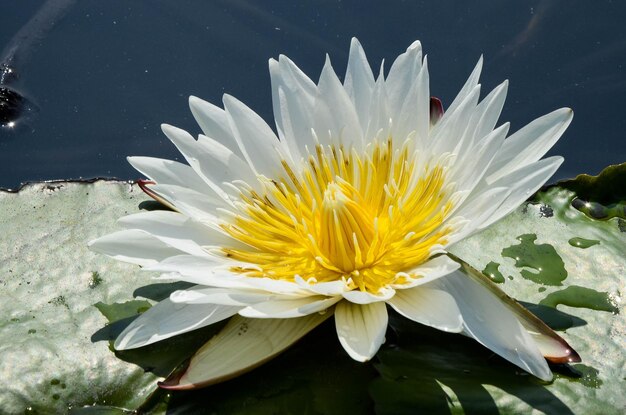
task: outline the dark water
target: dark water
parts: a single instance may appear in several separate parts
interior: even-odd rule
[[[511,121],[513,130],[558,107],[569,106],[575,110],[574,123],[552,152],[567,157],[557,179],[583,172],[596,173],[605,165],[626,161],[624,101],[626,93],[626,2],[605,0],[483,1],[469,5],[454,0],[430,1],[322,1],[303,3],[282,1],[128,0],[56,0],[68,7],[61,13],[49,12],[19,40],[15,36],[46,2],[31,0],[0,0],[0,49],[14,43],[16,77],[9,85],[31,103],[12,131],[0,130],[0,187],[17,187],[21,181],[106,176],[131,179],[139,176],[125,161],[126,155],[148,155],[176,159],[179,154],[159,130],[160,123],[167,122],[198,133],[186,103],[191,93],[218,104],[225,91],[246,102],[271,124],[272,114],[267,59],[284,52],[315,80],[328,52],[338,73],[344,73],[350,37],[358,36],[375,68],[384,57],[387,65],[415,39],[420,39],[429,57],[431,92],[449,104],[481,54],[485,56],[483,87],[491,89],[507,77],[511,82],[502,121]]]

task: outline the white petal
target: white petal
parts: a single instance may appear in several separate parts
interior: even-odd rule
[[[455,154],[457,149],[463,145],[459,141],[460,138],[466,139],[465,132],[476,107],[480,93],[480,85],[476,85],[473,90],[468,93],[464,100],[453,113],[445,112],[443,116],[433,128],[430,132],[430,141],[432,154],[439,155],[449,152]]]
[[[388,301],[391,306],[402,315],[416,322],[433,327],[440,330],[448,332],[461,332],[463,325],[463,320],[456,302],[452,296],[446,292],[439,289],[421,286],[404,290],[398,290],[395,296]]]
[[[198,222],[194,221],[182,214],[176,212],[158,211],[143,212],[127,216],[117,220],[121,225],[128,229],[138,229],[149,233],[170,246],[187,253],[200,256],[207,255],[206,250],[201,246],[206,245],[215,245],[216,243],[228,241],[227,236],[220,233]]]
[[[242,180],[253,185],[257,179],[248,165],[229,149],[218,142],[203,135],[197,142],[190,134],[183,130],[163,123],[162,129],[166,136],[173,142],[189,164],[217,195],[229,203],[229,198],[220,185],[224,182],[231,182],[237,180]]]
[[[235,377],[260,365],[276,356],[331,316],[330,312],[323,315],[316,313],[296,319],[248,319],[237,316],[233,317],[220,332],[195,353],[183,375],[176,374],[162,382],[160,386],[167,389],[191,389],[221,382]]]
[[[213,183],[219,185],[225,182],[231,182],[235,180],[241,180],[252,186],[256,183],[256,177],[250,167],[245,161],[232,151],[215,140],[200,134],[197,143],[197,147],[201,151],[202,161],[200,166],[204,176],[208,178]]]
[[[426,57],[418,75],[410,84],[400,111],[394,119],[393,123],[394,131],[393,136],[403,141],[412,132],[416,132],[416,140],[422,143],[426,143],[428,136],[430,125],[430,106],[429,77]]]
[[[573,115],[573,111],[568,108],[562,108],[539,118],[535,120],[511,136],[505,141],[497,159],[490,168],[487,177],[487,183],[491,184],[503,177],[520,168],[535,162],[541,158],[557,141],[572,121]]]
[[[497,296],[469,276],[458,271],[432,283],[429,287],[435,287],[448,292],[456,301],[463,319],[463,332],[497,354],[539,378],[545,380],[552,380],[552,374],[545,360],[535,342],[516,317]]]
[[[473,126],[472,137],[469,143],[473,144],[479,141],[484,137],[491,133],[495,126],[498,120],[505,102],[508,88],[508,81],[505,81],[499,85],[483,99],[477,107],[472,122]]]
[[[311,132],[313,125],[314,103],[317,92],[317,86],[290,60],[281,54],[278,61],[271,59],[269,63],[272,88],[272,99],[277,129],[280,137],[286,144],[292,154],[293,159],[297,161],[306,152],[305,145],[311,147],[313,143]]]
[[[350,302],[357,304],[367,304],[375,302],[386,301],[393,297],[395,294],[395,289],[388,287],[382,287],[379,293],[375,294],[358,290],[349,291],[342,293],[343,297]]]
[[[153,181],[159,184],[183,186],[202,193],[211,191],[208,185],[190,166],[174,161],[149,157],[140,157],[136,156],[127,158],[128,162],[137,170]]]
[[[581,362],[580,357],[565,340],[536,316],[513,299],[505,294],[502,290],[486,276],[458,258],[455,259],[462,265],[462,272],[468,277],[498,298],[502,304],[508,308],[531,336],[533,340],[543,355],[548,361],[556,363],[562,363]]]
[[[200,304],[201,305],[175,304],[167,298],[152,307],[137,318],[119,335],[113,347],[118,350],[132,349],[154,343],[158,341],[221,321],[237,313],[241,307]]]
[[[369,109],[367,129],[364,136],[366,140],[371,140],[377,136],[380,130],[382,137],[387,137],[392,132],[389,131],[390,123],[390,119],[392,116],[387,93],[386,85],[381,68],[381,73],[378,77],[372,94],[371,103]]]
[[[218,213],[218,208],[227,208],[229,207],[224,200],[216,195],[210,190],[204,193],[201,193],[186,187],[174,185],[165,185],[157,184],[148,186],[149,190],[154,193],[160,198],[180,212],[187,216],[199,221],[205,221],[214,223],[219,222]]]
[[[400,114],[410,88],[415,82],[422,67],[422,50],[420,41],[416,41],[408,47],[406,52],[398,56],[392,65],[386,80],[386,84],[392,118]]]
[[[483,178],[492,162],[495,160],[509,130],[509,123],[506,123],[501,126],[489,134],[476,144],[470,150],[458,155],[453,165],[450,169],[450,180],[457,183],[457,189],[472,191]]]
[[[279,177],[282,171],[281,161],[289,159],[282,149],[284,146],[278,139],[271,129],[260,116],[240,101],[230,95],[224,94],[223,101],[226,110],[228,121],[234,136],[245,159],[256,174],[264,175],[270,178]]]
[[[503,177],[492,184],[495,187],[500,186],[509,187],[510,191],[509,195],[498,208],[495,214],[488,218],[478,229],[482,229],[494,223],[514,210],[546,183],[549,179],[563,162],[563,158],[558,156],[547,158],[526,166]]]
[[[193,116],[205,135],[225,146],[241,158],[243,156],[234,138],[229,126],[226,114],[224,110],[212,104],[194,96],[189,96],[189,105]]]
[[[91,241],[87,244],[91,250],[97,252],[107,255],[117,260],[131,263],[143,266],[147,266],[155,264],[169,257],[183,254],[180,250],[173,248],[146,232],[138,230],[125,230],[112,233]]]
[[[341,300],[341,297],[310,296],[301,298],[280,298],[268,301],[251,304],[247,307],[239,311],[239,314],[245,317],[256,318],[295,318],[305,316],[314,313],[323,312],[336,303]]]
[[[269,301],[277,296],[269,292],[234,289],[232,288],[205,288],[198,286],[193,289],[179,290],[172,293],[169,298],[173,303],[200,304],[213,304],[235,306],[247,306],[255,303]]]
[[[387,310],[384,302],[378,302],[362,305],[356,304],[346,301],[339,302],[335,309],[335,321],[337,333],[341,344],[349,355],[355,360],[363,362],[370,360],[376,353],[385,340],[385,336],[388,320]]]
[[[301,288],[297,283],[284,280],[277,280],[265,277],[263,278],[252,277],[244,279],[247,288],[257,289],[267,291],[279,294],[309,296],[310,292]]]
[[[362,131],[366,131],[369,121],[369,112],[372,93],[375,83],[374,77],[362,46],[356,38],[352,38],[351,43],[349,56],[344,83],[344,87],[354,106],[361,126]]]
[[[448,237],[448,247],[472,234],[476,231],[485,227],[484,224],[494,219],[494,215],[500,215],[499,207],[510,193],[509,189],[505,187],[494,187],[475,195],[470,199],[464,202],[462,206],[455,212],[455,218],[461,217],[469,220],[459,229],[454,231]]]
[[[412,279],[408,282],[404,284],[397,284],[392,286],[398,291],[414,287],[433,281],[459,269],[460,265],[445,255],[442,255],[428,261],[416,268],[406,273],[409,274],[419,276]]]
[[[196,221],[178,212],[162,211],[153,211],[137,213],[120,218],[117,222],[128,229],[138,229],[143,230],[162,240],[169,245],[191,254],[202,255],[206,254],[204,247],[212,247],[246,249],[247,245],[242,244],[225,233],[220,228],[209,223]],[[188,244],[187,249],[182,248]]]
[[[320,283],[314,282],[308,282],[298,275],[295,276],[295,281],[298,285],[300,287],[312,293],[317,294],[328,296],[333,296],[340,295],[345,292],[350,290],[347,283],[341,280],[337,281],[324,282]]]
[[[315,107],[314,127],[321,144],[332,144],[336,145],[340,143],[344,144],[348,149],[352,144],[358,149],[362,149],[364,144],[363,139],[363,135],[356,112],[353,104],[334,71],[327,56],[326,61],[321,73],[318,85],[318,95],[316,96]]]
[[[483,64],[483,57],[481,56],[478,61],[475,67],[462,88],[448,108],[444,114],[444,118],[446,114],[453,114],[470,93],[471,93],[478,84],[479,79]]]
[[[167,275],[167,279],[175,278],[179,280],[212,287],[233,288],[255,290],[279,294],[299,296],[310,296],[310,292],[303,289],[296,283],[288,281],[257,277],[248,277],[243,274],[231,272],[229,268],[236,267],[251,269],[258,269],[256,264],[234,261],[228,258],[216,256],[210,257],[202,257],[190,255],[178,255],[149,266],[145,270],[167,273],[178,273],[178,277]]]
[[[216,257],[212,257],[188,255],[177,255],[165,259],[157,263],[154,263],[144,268],[148,271],[155,271],[165,273],[175,273],[179,274],[179,280],[207,286],[235,288],[246,288],[246,278],[240,274],[233,273],[228,270],[228,266],[238,266],[236,262]],[[170,274],[167,278],[173,278]]]

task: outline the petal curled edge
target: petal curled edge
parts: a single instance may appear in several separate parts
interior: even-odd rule
[[[96,252],[104,254],[114,259],[142,266],[149,266],[154,265],[170,257],[183,254],[183,252],[168,245],[145,231],[134,229],[115,232],[101,237],[91,241],[88,244],[89,249]]]
[[[542,380],[549,381],[553,378],[544,356],[553,362],[580,361],[579,357],[567,343],[542,322],[503,292],[485,276],[460,260],[462,269],[430,284],[427,288],[436,288],[447,291],[455,300],[463,318],[463,333],[473,338],[494,352]]]
[[[489,168],[486,178],[487,183],[491,184],[518,169],[538,161],[558,140],[565,131],[573,119],[573,111],[569,108],[561,108],[536,119],[506,139],[496,160]]]
[[[463,328],[463,321],[460,311],[454,298],[448,293],[439,289],[420,286],[405,290],[398,290],[396,294],[388,303],[400,314],[411,320],[443,331],[459,333]]]
[[[137,318],[119,335],[114,344],[114,348],[118,350],[124,350],[136,348],[147,345],[193,330],[221,321],[237,313],[242,307],[201,304],[188,304],[174,303],[169,299],[165,299],[152,307]]]
[[[428,283],[440,278],[459,269],[460,265],[444,254],[434,258],[414,269],[408,272],[408,274],[418,276],[410,279],[407,283],[394,285],[392,286],[398,291],[414,287]]]
[[[238,312],[241,316],[253,318],[296,318],[305,316],[314,313],[323,312],[341,300],[341,297],[310,296],[301,298],[289,298],[273,299],[268,301],[251,304]]]
[[[436,288],[446,291],[455,299],[463,320],[463,333],[475,339],[484,346],[517,366],[543,380],[548,381],[552,380],[552,374],[537,345],[512,312],[504,305],[498,297],[478,283],[461,272],[458,271],[433,283]]]
[[[462,270],[466,275],[492,294],[500,299],[501,303],[511,311],[526,330],[530,334],[545,358],[552,363],[567,363],[580,362],[581,358],[578,354],[568,343],[546,324],[540,319],[516,301],[507,295],[486,276],[463,261],[456,257],[451,256],[462,265]]]
[[[336,329],[340,343],[349,355],[355,360],[362,362],[370,360],[376,353],[385,340],[385,335],[388,321],[388,317],[385,302],[377,302],[366,304],[354,304],[348,301],[342,301],[335,307],[335,319]]]
[[[261,365],[276,356],[331,316],[333,312],[329,312],[322,315],[318,313],[295,319],[248,319],[238,316],[233,317],[221,331],[195,353],[186,368],[175,372],[158,385],[163,388],[176,390],[183,389],[192,389],[218,383],[236,377]]]

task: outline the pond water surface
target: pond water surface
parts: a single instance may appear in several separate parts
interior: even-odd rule
[[[566,161],[554,179],[569,177],[583,172],[595,174],[606,165],[626,161],[624,102],[626,94],[626,2],[569,0],[503,2],[495,0],[467,3],[455,1],[316,1],[312,2],[254,1],[93,0],[1,1],[0,6],[0,47],[5,61],[10,54],[13,73],[3,83],[24,98],[22,113],[11,128],[0,128],[0,187],[14,188],[24,181],[87,178],[102,176],[133,180],[139,176],[126,162],[126,155],[147,155],[175,159],[179,153],[160,132],[159,123],[166,122],[199,133],[187,106],[187,97],[194,94],[219,105],[224,92],[240,98],[272,125],[272,109],[267,59],[283,53],[293,59],[312,79],[317,80],[327,52],[338,74],[344,73],[351,36],[358,36],[374,68],[385,58],[386,66],[415,39],[420,39],[429,58],[432,94],[449,104],[482,53],[486,57],[482,80],[486,92],[507,78],[511,83],[501,122],[511,121],[513,132],[535,118],[563,105],[575,109],[574,123],[550,154],[564,154]]]

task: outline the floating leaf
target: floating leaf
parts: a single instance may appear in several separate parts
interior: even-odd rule
[[[331,311],[323,314],[315,313],[304,317],[283,319],[250,319],[237,316],[231,318],[227,325],[214,337],[194,354],[187,366],[179,372],[178,371],[159,384],[163,388],[176,390],[189,389],[221,382],[230,379],[255,368],[274,357],[291,345],[332,315]]]
[[[5,321],[0,324],[0,369],[9,381],[0,393],[0,408],[6,413],[66,413],[70,407],[78,412],[124,414],[137,409],[147,414],[228,413],[415,413],[420,410],[427,413],[586,413],[621,414],[623,407],[623,334],[626,330],[626,319],[620,299],[624,292],[626,223],[620,216],[596,220],[571,205],[575,199],[615,208],[620,200],[602,200],[558,186],[549,187],[502,221],[454,247],[454,254],[478,270],[497,270],[508,279],[498,287],[536,314],[580,353],[582,364],[552,367],[558,377],[549,385],[523,373],[471,339],[430,329],[391,313],[387,341],[370,364],[353,363],[338,344],[333,321],[326,321],[274,360],[238,378],[198,391],[164,391],[156,387],[157,374],[165,375],[181,361],[188,358],[221,328],[212,326],[135,350],[134,356],[113,352],[108,342],[151,302],[164,299],[176,286],[150,283],[149,274],[86,250],[85,242],[116,229],[115,220],[140,208],[155,208],[134,185],[101,181],[89,185],[74,183],[44,183],[27,186],[18,193],[0,193],[0,233],[13,243],[0,245],[2,291],[10,300],[0,302]],[[519,245],[518,235],[536,235],[533,246],[550,245],[561,259],[567,275],[559,286],[546,284],[541,273],[536,282],[522,277],[521,271],[535,272],[516,265],[516,260],[502,255],[502,249]],[[601,300],[572,307],[581,290]],[[585,248],[569,241],[600,241]],[[622,176],[612,175],[612,179],[592,185],[602,187]],[[108,322],[96,306],[103,310],[113,321]]]

